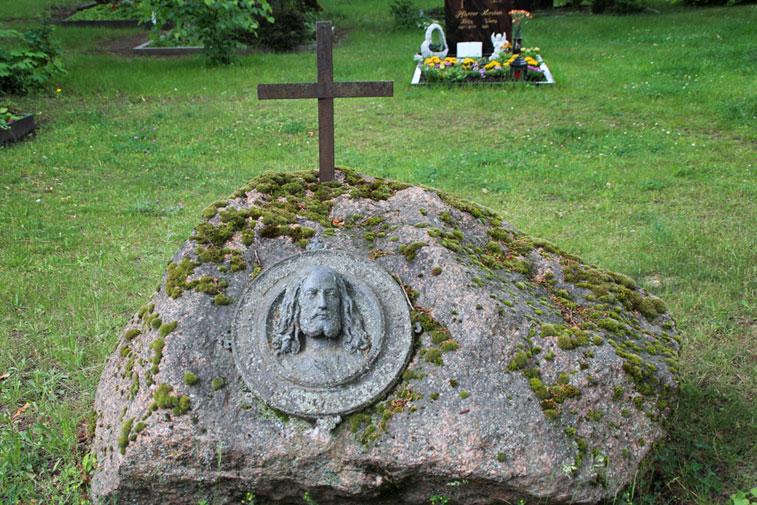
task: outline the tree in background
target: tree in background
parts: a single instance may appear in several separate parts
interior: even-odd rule
[[[230,64],[234,49],[243,45],[244,39],[256,36],[260,28],[260,21],[273,22],[271,15],[271,7],[266,0],[141,0],[140,5],[144,22],[154,23],[151,35],[154,41],[160,39],[162,29],[166,26],[172,26],[166,37],[175,40],[179,46],[186,41],[197,41],[203,45],[208,64],[213,65]]]

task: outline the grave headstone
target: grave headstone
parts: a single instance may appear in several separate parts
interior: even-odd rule
[[[663,426],[677,395],[676,363],[679,347],[675,328],[662,301],[641,289],[630,278],[591,266],[549,243],[527,237],[492,212],[442,193],[338,169],[332,182],[319,183],[315,172],[268,174],[251,181],[228,198],[214,203],[171,261],[156,294],[130,319],[105,367],[95,398],[96,429],[93,449],[98,463],[91,488],[96,504],[239,504],[250,492],[260,504],[301,504],[305,493],[322,505],[426,505],[434,494],[463,505],[490,503],[592,503],[611,499],[633,479],[640,462],[665,434]]]
[[[483,46],[483,55],[490,55],[493,51],[491,35],[495,33],[507,33],[507,39],[511,41],[511,21],[507,12],[513,8],[513,0],[445,0],[446,37],[451,51],[456,52],[457,42],[481,42]]]

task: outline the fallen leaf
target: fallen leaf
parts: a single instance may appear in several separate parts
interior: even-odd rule
[[[4,380],[10,377],[9,373],[5,373],[0,375],[0,380]]]
[[[384,256],[393,254],[392,252],[378,249],[370,251],[372,254],[371,259],[375,261],[376,258]]]
[[[31,406],[29,405],[31,404],[27,403],[25,405],[18,409],[18,410],[14,415],[12,419],[13,420],[17,419],[20,416]]]
[[[343,226],[344,224],[344,219],[332,219],[332,225],[335,226]]]
[[[471,410],[469,409],[465,409],[461,411],[460,410],[459,414],[465,414],[469,412]]]

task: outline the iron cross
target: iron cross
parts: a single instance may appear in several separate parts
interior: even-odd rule
[[[393,97],[393,81],[341,82],[333,82],[332,26],[330,21],[317,21],[316,26],[317,54],[317,83],[265,84],[257,84],[258,99],[287,99],[318,98],[319,146],[319,179],[322,183],[334,179],[334,98],[351,97]]]

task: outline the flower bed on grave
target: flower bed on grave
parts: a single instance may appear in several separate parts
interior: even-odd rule
[[[162,34],[156,39],[150,40],[133,48],[133,52],[140,55],[167,56],[187,55],[201,52],[205,48],[198,39],[189,39],[177,37],[173,37],[168,34]]]
[[[521,82],[537,84],[554,84],[554,79],[546,64],[539,54],[540,49],[536,47],[528,48],[522,47],[521,29],[525,20],[533,17],[530,12],[523,10],[510,10],[508,14],[512,21],[512,44],[505,39],[505,33],[491,33],[490,37],[494,51],[490,57],[447,57],[449,49],[443,29],[439,24],[433,23],[427,27],[424,41],[414,59],[418,62],[411,84],[415,85],[436,84],[459,84],[463,83],[484,84],[497,84],[511,82]],[[470,42],[478,45],[477,54],[481,54],[482,42]],[[439,41],[433,41],[434,33],[439,33]],[[457,44],[460,52],[461,44]]]
[[[16,141],[33,130],[35,125],[33,114],[25,114],[19,115],[12,112],[6,107],[0,107],[0,145]]]
[[[139,19],[141,18],[141,14],[137,7],[130,1],[121,0],[108,3],[89,5],[82,7],[73,15],[62,22],[63,24],[73,26],[105,26],[113,28],[131,28],[140,26]],[[149,24],[144,24],[143,27],[149,27]]]
[[[447,57],[443,59],[433,56],[418,63],[412,84],[467,83],[495,84],[499,83],[514,82],[511,73],[511,65],[519,55],[504,50],[494,58],[463,58]],[[527,64],[524,81],[536,84],[549,84],[554,83],[553,76],[539,54],[539,48],[523,48],[521,55]]]

